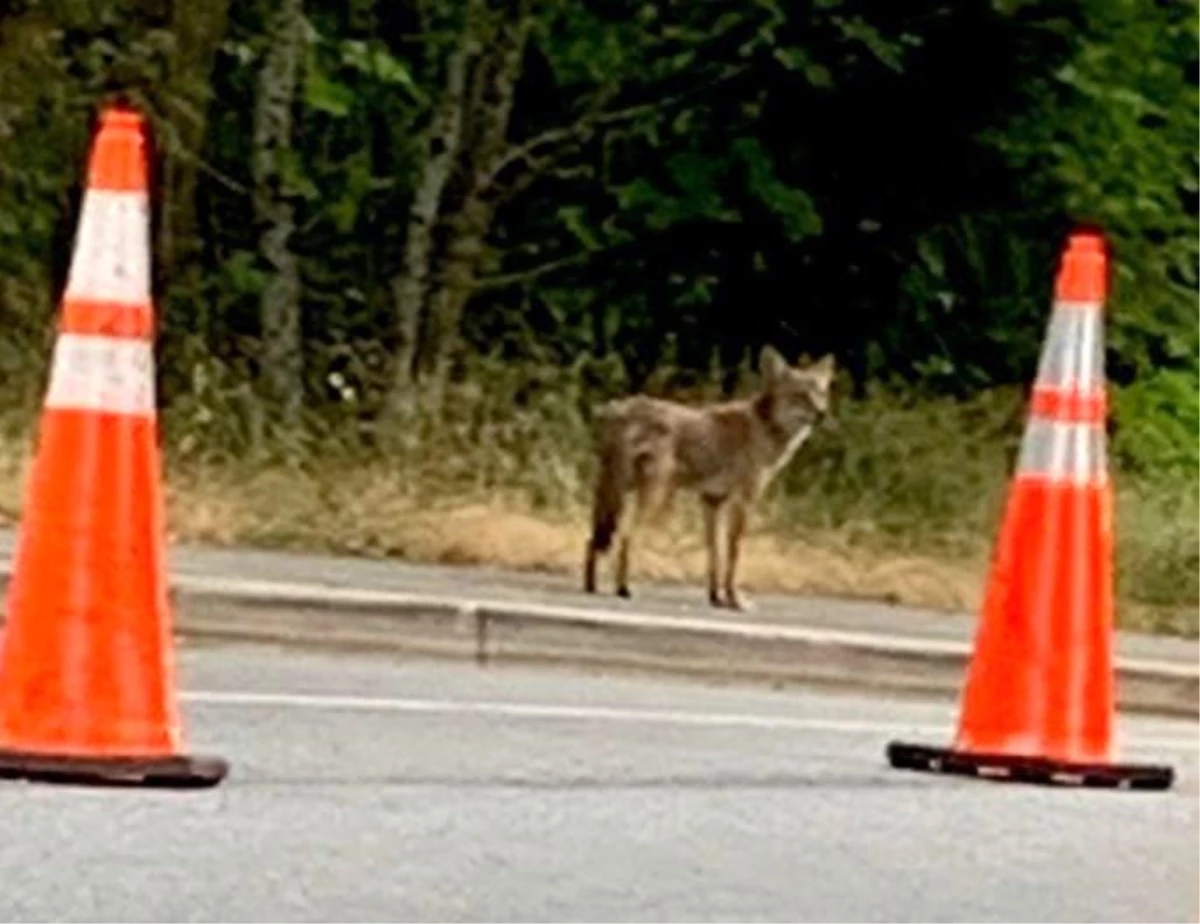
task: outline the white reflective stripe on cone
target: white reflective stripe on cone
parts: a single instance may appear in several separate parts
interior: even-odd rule
[[[154,416],[156,403],[152,344],[147,340],[61,333],[54,348],[49,385],[44,403],[47,409],[78,410],[150,417]]]
[[[78,224],[66,289],[65,297],[124,304],[144,304],[150,300],[150,239],[148,198],[144,192],[89,190],[85,194]]]
[[[1074,388],[1089,392],[1100,388],[1104,385],[1104,334],[1100,310],[1092,308],[1064,308],[1060,302],[1053,312],[1039,363],[1037,378],[1038,384],[1066,389]]]
[[[1102,484],[1107,480],[1107,436],[1101,424],[1052,421],[1034,416],[1027,424],[1021,446],[1017,469],[1017,475],[1032,475],[1079,485]]]

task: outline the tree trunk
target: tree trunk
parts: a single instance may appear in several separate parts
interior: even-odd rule
[[[508,152],[507,133],[517,85],[521,76],[525,49],[534,18],[531,0],[516,0],[514,10],[476,69],[466,120],[470,143],[464,146],[464,189],[460,206],[450,220],[444,260],[437,286],[430,296],[430,318],[433,335],[430,339],[430,363],[436,388],[443,387],[459,342],[462,316],[471,296],[495,210],[489,195],[495,173]]]
[[[260,257],[272,270],[261,297],[261,320],[263,343],[262,368],[271,398],[277,403],[285,427],[297,425],[303,400],[303,374],[300,267],[290,242],[295,230],[295,217],[283,161],[291,147],[292,113],[297,91],[304,41],[303,0],[282,0],[270,31],[271,41],[260,78],[255,116],[253,165],[257,219],[261,228],[259,244]]]
[[[196,207],[197,163],[201,157],[206,133],[208,108],[211,96],[211,78],[216,52],[227,30],[230,0],[209,0],[205,4],[176,0],[172,6],[171,29],[176,41],[169,64],[167,94],[171,134],[163,161],[163,199],[158,248],[159,266],[163,279],[176,283],[181,272],[187,273],[198,248],[196,229]]]
[[[460,40],[449,57],[442,94],[426,134],[424,146],[426,154],[417,183],[409,215],[402,266],[391,285],[396,322],[397,345],[394,356],[395,371],[387,405],[394,411],[412,385],[419,346],[418,337],[429,284],[434,247],[434,233],[444,192],[459,153],[462,135],[463,103],[469,61],[473,57],[475,41],[473,32],[480,0],[469,0]]]

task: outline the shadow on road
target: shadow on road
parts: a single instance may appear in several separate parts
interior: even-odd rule
[[[754,775],[656,775],[621,777],[548,775],[544,776],[490,775],[480,776],[424,775],[361,775],[347,776],[301,775],[291,776],[249,775],[235,779],[231,773],[230,781],[238,785],[261,787],[381,787],[522,790],[544,792],[667,790],[715,791],[817,789],[850,790],[927,788],[934,785],[959,785],[968,781],[940,780],[901,774],[822,775],[804,774]]]

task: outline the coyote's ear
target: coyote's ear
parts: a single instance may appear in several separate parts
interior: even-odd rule
[[[827,354],[805,368],[805,372],[822,383],[823,387],[827,387],[832,379],[835,369],[835,361],[832,354]]]
[[[761,373],[768,383],[776,382],[787,367],[786,359],[772,346],[768,344],[763,347],[760,353],[759,365]]]

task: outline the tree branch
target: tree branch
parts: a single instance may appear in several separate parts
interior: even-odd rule
[[[549,175],[562,180],[591,178],[596,174],[591,164],[584,164],[552,170],[554,163],[567,153],[561,150],[557,155],[549,155],[531,163],[530,168],[520,173],[512,182],[505,185],[492,187],[492,201],[495,206],[503,205],[523,193],[538,179]]]
[[[182,147],[176,147],[170,152],[195,165],[199,171],[209,176],[230,191],[239,195],[250,197],[254,195],[253,191],[243,184],[224,173],[208,162],[192,152]]]
[[[487,179],[486,187],[493,185],[501,173],[509,167],[522,162],[535,172],[544,169],[561,158],[570,145],[585,142],[594,132],[603,127],[629,121],[649,112],[669,110],[697,94],[734,79],[749,70],[750,65],[745,64],[733,67],[688,89],[659,100],[604,112],[594,110],[583,115],[572,124],[547,130],[512,148],[502,156]],[[537,152],[548,147],[559,149],[539,158],[535,157]]]
[[[513,148],[502,157],[488,180],[490,186],[507,167],[522,161],[533,164],[535,151],[550,146],[564,146],[569,142],[585,141],[591,133],[602,126],[632,119],[659,107],[662,103],[646,103],[607,113],[588,113],[571,125],[548,130]]]
[[[561,269],[583,263],[596,256],[608,253],[622,246],[625,242],[615,242],[599,248],[583,250],[530,268],[509,273],[478,277],[476,284],[476,290],[505,288],[510,286],[526,284]]]

